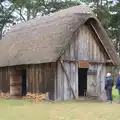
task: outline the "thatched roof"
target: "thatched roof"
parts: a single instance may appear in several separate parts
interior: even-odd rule
[[[60,57],[61,53],[61,52],[67,45],[72,38],[72,37],[76,30],[89,19],[91,18],[95,20],[98,24],[99,29],[103,38],[102,41],[104,45],[107,49],[107,51],[114,63],[114,64],[119,65],[120,63],[117,55],[105,32],[103,28],[99,22],[89,8],[85,6],[76,6],[51,14],[52,15],[47,15],[43,17],[30,20],[27,22],[16,25],[9,31],[0,43],[0,56],[1,54],[0,61],[0,67],[5,66],[19,65],[26,64],[34,64],[50,62],[54,62]]]

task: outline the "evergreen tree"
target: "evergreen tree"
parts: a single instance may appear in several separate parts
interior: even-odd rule
[[[114,43],[116,49],[119,54],[120,52],[120,0],[117,0],[117,3],[113,6],[110,8],[111,14],[111,18],[109,26],[110,28],[111,35],[110,36]]]
[[[6,25],[8,23],[12,23],[14,18],[12,15],[12,13],[14,10],[13,6],[9,6],[9,7],[4,5],[2,0],[1,2],[0,0],[0,40],[2,37],[3,29]]]

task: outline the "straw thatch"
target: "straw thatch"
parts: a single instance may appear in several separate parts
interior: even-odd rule
[[[65,48],[74,35],[75,31],[79,29],[81,25],[91,18],[95,20],[98,24],[99,32],[101,33],[101,37],[103,37],[102,41],[104,45],[107,49],[106,49],[111,58],[116,65],[120,63],[117,55],[105,32],[103,28],[92,12],[91,12],[89,8],[85,6],[74,6],[76,7],[69,8],[40,18],[36,18],[27,22],[19,24],[13,27],[6,35],[0,43],[0,55],[1,53],[0,62],[0,66],[8,66],[26,64],[34,64],[50,62],[54,62],[60,57],[61,53]]]

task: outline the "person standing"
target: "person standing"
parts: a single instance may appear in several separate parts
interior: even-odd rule
[[[111,73],[107,73],[105,80],[105,86],[106,94],[108,102],[112,103],[113,102],[112,89],[112,88],[114,84],[113,83],[113,79],[111,75]]]
[[[118,103],[120,104],[120,72],[119,70],[118,77],[116,83],[116,89],[118,89],[119,101]]]

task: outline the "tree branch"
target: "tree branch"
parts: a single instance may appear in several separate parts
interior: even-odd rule
[[[26,20],[22,14],[22,13],[21,9],[23,8],[18,9],[19,12],[18,13],[22,19],[26,22]]]

